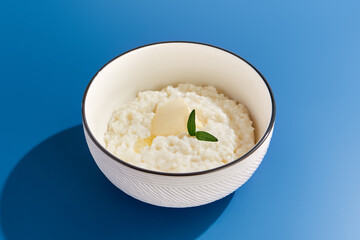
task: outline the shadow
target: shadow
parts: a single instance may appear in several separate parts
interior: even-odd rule
[[[161,208],[144,203],[129,197],[110,183],[97,167],[88,150],[82,131],[82,126],[78,125],[53,136],[41,143],[24,156],[12,172],[6,182],[1,197],[1,221],[4,233],[7,239],[11,240],[16,239],[126,239],[194,239],[206,230],[221,214],[231,200],[232,195],[211,204],[193,208],[181,209]]]

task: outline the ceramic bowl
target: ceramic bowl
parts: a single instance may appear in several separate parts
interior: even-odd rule
[[[127,194],[141,201],[158,206],[182,208],[203,205],[220,199],[233,192],[247,181],[258,167],[267,151],[273,131],[275,118],[275,104],[273,95],[268,83],[258,70],[242,58],[226,50],[206,44],[191,42],[176,42],[155,43],[136,48],[118,56],[102,67],[91,80],[84,94],[82,106],[83,127],[87,143],[94,159],[99,168],[112,183]],[[173,173],[159,172],[140,168],[130,164],[116,157],[105,149],[104,137],[109,119],[113,112],[119,105],[127,103],[134,99],[139,91],[148,90],[158,90],[169,85],[176,85],[180,83],[192,83],[198,85],[212,85],[231,98],[244,104],[249,109],[255,128],[256,144],[251,150],[241,157],[223,166],[201,172],[181,173]]]

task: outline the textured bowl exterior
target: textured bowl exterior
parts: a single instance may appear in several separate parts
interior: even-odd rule
[[[179,208],[199,206],[218,200],[232,193],[249,179],[258,167],[266,153],[268,147],[272,136],[273,128],[263,143],[250,155],[241,161],[208,173],[188,176],[171,176],[149,173],[131,168],[115,160],[101,150],[90,137],[86,129],[84,129],[86,140],[93,158],[100,169],[111,182],[125,193],[141,201],[158,206]]]

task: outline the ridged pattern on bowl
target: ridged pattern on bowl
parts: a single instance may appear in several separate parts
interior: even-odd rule
[[[108,179],[117,187],[127,194],[141,201],[158,206],[171,207],[191,207],[206,204],[222,198],[233,192],[248,180],[259,166],[268,148],[272,134],[272,130],[266,139],[259,148],[246,158],[239,162],[213,172],[191,176],[170,176],[154,174],[140,171],[129,167],[113,159],[103,152],[92,140],[89,136],[86,130],[84,130],[86,139],[91,153],[98,166]]]

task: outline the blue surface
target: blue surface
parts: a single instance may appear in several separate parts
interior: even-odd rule
[[[141,3],[137,1],[6,1],[0,3],[1,45],[0,57],[1,83],[0,191],[1,195],[0,212],[1,238],[11,239],[241,239],[360,239],[360,98],[359,94],[360,40],[360,2],[353,0],[339,1],[311,0],[299,1],[184,1],[148,1]],[[277,115],[274,135],[268,153],[263,162],[252,178],[234,194],[213,204],[191,209],[168,209],[151,206],[130,198],[110,184],[97,168],[89,155],[81,130],[81,99],[87,83],[99,68],[116,55],[140,45],[164,40],[184,40],[204,42],[228,49],[248,60],[262,72],[272,86],[277,104]]]

